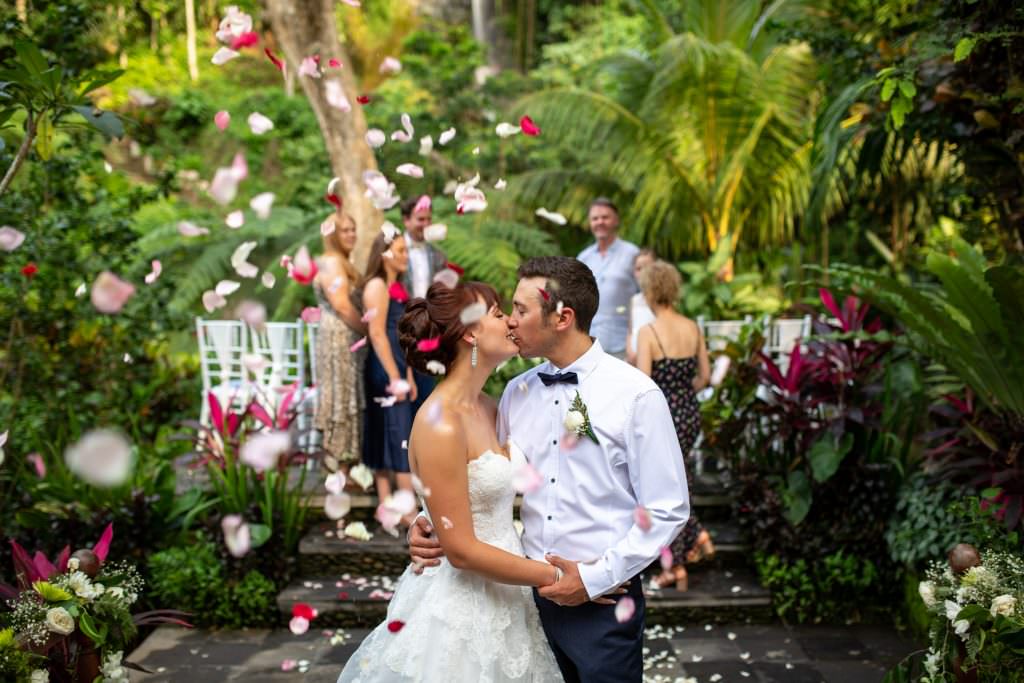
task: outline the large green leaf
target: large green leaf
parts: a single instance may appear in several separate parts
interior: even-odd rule
[[[805,519],[810,510],[812,499],[812,493],[810,481],[803,471],[794,471],[788,475],[786,488],[782,493],[783,501],[785,505],[783,512],[784,516],[792,525],[797,526]]]
[[[124,133],[123,123],[119,117],[111,112],[105,111],[89,106],[84,106],[76,105],[71,108],[77,112],[91,125],[109,137],[118,138],[122,137]]]
[[[828,480],[835,474],[843,460],[850,451],[853,444],[853,433],[845,433],[839,441],[830,433],[826,433],[813,444],[807,453],[811,466],[814,480],[820,483]]]

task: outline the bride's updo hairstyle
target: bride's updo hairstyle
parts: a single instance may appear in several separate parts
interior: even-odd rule
[[[430,361],[439,361],[447,372],[456,357],[459,345],[469,326],[462,323],[459,317],[462,311],[482,298],[489,309],[500,301],[495,288],[481,282],[467,281],[459,282],[453,289],[444,283],[436,282],[431,285],[424,298],[415,298],[410,301],[398,322],[399,341],[408,363],[414,368],[428,374],[427,366]],[[418,342],[436,338],[439,342],[434,350],[422,351],[418,348]]]

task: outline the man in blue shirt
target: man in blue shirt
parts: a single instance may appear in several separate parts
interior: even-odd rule
[[[599,293],[599,306],[590,328],[590,334],[598,339],[605,351],[620,358],[625,356],[628,327],[628,306],[631,298],[639,289],[633,274],[633,262],[639,250],[637,246],[618,237],[619,217],[617,209],[611,200],[602,197],[592,201],[588,215],[591,230],[596,242],[582,251],[577,258],[588,266],[596,277]]]

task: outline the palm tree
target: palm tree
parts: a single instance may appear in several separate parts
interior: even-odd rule
[[[583,219],[589,199],[599,192],[620,200],[626,234],[673,258],[696,251],[713,254],[724,241],[733,254],[741,240],[753,244],[779,243],[792,235],[810,191],[810,159],[818,91],[810,49],[805,43],[777,43],[765,28],[767,21],[786,7],[780,0],[762,12],[758,0],[691,0],[685,7],[682,32],[676,33],[652,0],[642,3],[657,32],[657,46],[651,54],[622,53],[596,62],[589,88],[559,88],[529,96],[517,104],[516,112],[527,113],[542,126],[544,138],[557,140],[573,157],[571,167],[522,173],[511,186],[517,197],[550,207],[557,206],[577,220]]]

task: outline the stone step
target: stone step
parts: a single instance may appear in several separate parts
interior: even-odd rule
[[[752,570],[742,568],[723,570],[712,567],[699,567],[691,570],[689,590],[683,593],[673,589],[652,589],[649,580],[645,579],[648,624],[765,623],[772,621],[771,593],[760,585]],[[283,619],[288,622],[294,603],[307,603],[317,610],[318,615],[314,622],[314,628],[332,626],[355,627],[372,627],[384,620],[390,598],[397,582],[389,576],[361,577],[349,574],[332,574],[295,581],[278,595],[277,603]]]
[[[361,541],[347,537],[339,538],[336,524],[328,521],[315,525],[299,542],[299,575],[306,576],[348,573],[354,575],[388,575],[396,577],[402,573],[409,561],[408,550],[404,535],[394,537],[383,531],[376,522],[370,522],[367,526],[374,536],[368,541]],[[722,569],[745,565],[750,551],[737,525],[730,520],[705,520],[705,525],[711,535],[717,552],[712,564]]]

